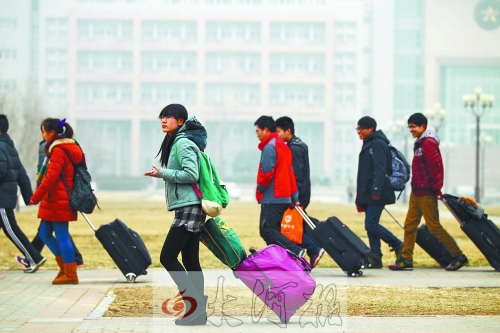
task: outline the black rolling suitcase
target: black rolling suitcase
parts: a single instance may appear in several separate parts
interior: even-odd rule
[[[475,208],[471,205],[457,197],[449,194],[443,194],[443,202],[457,220],[459,223],[461,228],[483,254],[490,264],[495,270],[500,271],[500,228],[489,219],[487,214],[481,214],[480,219],[476,212]]]
[[[133,230],[127,227],[127,225],[119,219],[109,223],[101,225],[97,231],[86,215],[82,213],[83,216],[94,231],[96,237],[101,243],[127,280],[129,282],[135,282],[137,276],[147,274],[146,270],[152,262],[150,255],[141,237]]]
[[[324,222],[314,223],[304,212],[300,207],[296,207],[306,223],[313,231],[309,234],[334,260],[348,276],[361,276],[364,268],[368,261],[367,257],[370,252],[370,250],[362,240],[356,235],[344,224],[336,217],[330,217]]]
[[[423,250],[444,268],[448,266],[452,261],[453,259],[450,253],[443,244],[439,241],[437,237],[432,234],[428,229],[425,223],[417,229],[417,233],[416,242]],[[386,212],[393,218],[400,227],[404,229],[404,228],[396,218],[385,208]]]

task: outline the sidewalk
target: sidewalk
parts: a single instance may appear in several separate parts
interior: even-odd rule
[[[343,317],[333,325],[319,321],[314,317],[293,317],[288,325],[281,327],[266,318],[253,322],[251,317],[241,317],[235,318],[238,325],[231,326],[231,321],[223,321],[221,317],[211,316],[206,326],[190,327],[180,327],[175,325],[171,318],[101,317],[114,297],[108,294],[108,289],[114,287],[133,287],[153,285],[158,281],[172,284],[170,278],[164,269],[150,269],[147,276],[140,276],[134,284],[128,283],[118,270],[108,269],[104,270],[79,270],[80,284],[72,286],[52,286],[50,283],[56,272],[51,270],[41,270],[34,274],[25,274],[20,271],[0,271],[0,332],[77,332],[81,333],[114,332],[300,332],[494,332],[500,332],[500,308],[498,316],[442,316],[420,317]],[[333,283],[347,285],[410,285],[417,288],[440,287],[463,287],[500,288],[500,274],[489,267],[479,268],[466,267],[457,272],[449,272],[436,268],[420,268],[407,272],[393,272],[385,268],[381,270],[366,270],[362,277],[348,278],[338,269],[316,269],[312,273],[318,284],[327,285]],[[225,285],[243,285],[226,269],[205,269],[206,286],[216,286],[220,275],[225,277]],[[319,323],[317,329],[310,323]],[[309,323],[302,328],[302,323]]]

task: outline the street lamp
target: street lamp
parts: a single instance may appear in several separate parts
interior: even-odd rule
[[[424,112],[424,114],[430,121],[434,126],[436,133],[438,133],[439,128],[441,124],[441,121],[445,119],[446,112],[445,110],[441,108],[441,104],[439,103],[435,103],[433,107]]]
[[[476,163],[475,186],[475,199],[478,203],[480,198],[479,181],[479,170],[480,148],[480,117],[484,115],[486,112],[490,111],[492,106],[493,106],[494,96],[485,94],[483,94],[481,88],[475,88],[474,94],[468,95],[463,95],[463,99],[465,110],[470,112],[476,119]]]
[[[482,188],[481,194],[481,198],[484,199],[485,193],[485,161],[486,145],[492,142],[493,141],[493,137],[484,133],[481,133],[480,137],[480,141],[485,143],[484,144],[482,148],[482,159],[481,164],[482,162],[481,179],[481,190]]]

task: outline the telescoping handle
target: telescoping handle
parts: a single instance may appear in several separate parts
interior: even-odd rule
[[[91,228],[92,228],[94,232],[96,232],[96,228],[94,226],[88,218],[85,213],[81,212],[80,212],[81,214],[87,222]]]
[[[295,206],[295,208],[303,218],[312,230],[314,230],[316,227],[314,223],[311,220],[305,213],[301,207],[299,206]]]
[[[388,209],[384,207],[384,209],[394,220],[402,229],[404,229],[403,225],[391,214],[389,210],[386,210]]]

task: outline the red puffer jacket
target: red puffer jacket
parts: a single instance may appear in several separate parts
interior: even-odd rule
[[[44,220],[52,222],[64,222],[77,220],[77,212],[70,208],[68,193],[62,181],[63,177],[70,190],[73,189],[74,167],[66,152],[71,156],[72,160],[76,163],[82,162],[83,156],[83,152],[73,139],[58,139],[53,142],[48,150],[49,161],[46,174],[41,183],[32,196],[32,200],[35,204],[41,201],[38,214],[38,217]]]
[[[442,158],[439,148],[439,138],[436,132],[428,130],[414,143],[414,156],[412,164],[412,178],[411,182],[412,192],[418,196],[436,196],[441,194],[443,183],[444,172]]]

